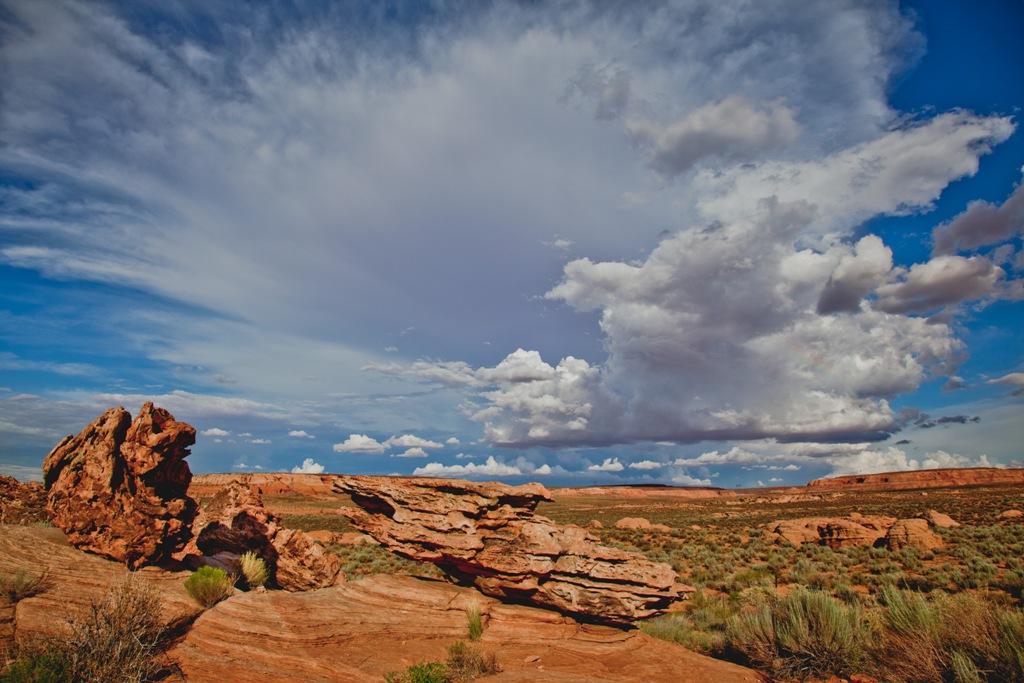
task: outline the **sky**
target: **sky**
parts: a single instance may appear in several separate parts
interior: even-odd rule
[[[109,408],[154,402],[198,430],[189,461],[193,473],[278,471],[449,476],[553,485],[650,484],[733,487],[801,485],[820,476],[939,467],[1022,466],[1024,379],[1024,130],[1024,1],[742,0],[500,2],[0,0],[0,473],[37,480],[47,451]]]

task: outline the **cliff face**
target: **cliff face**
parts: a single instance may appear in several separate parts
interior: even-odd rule
[[[847,489],[868,490],[886,490],[919,489],[987,485],[1024,484],[1024,469],[970,468],[949,468],[842,476],[811,481],[808,486],[816,489],[835,490]]]

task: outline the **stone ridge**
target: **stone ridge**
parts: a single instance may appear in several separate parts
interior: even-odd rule
[[[652,562],[640,554],[602,546],[582,528],[574,525],[559,525],[533,513],[537,505],[551,497],[540,483],[514,487],[498,483],[478,483],[463,480],[340,476],[334,482],[335,491],[348,494],[359,508],[343,511],[357,527],[390,550],[413,560],[432,562],[462,585],[472,585],[489,596],[551,608],[585,619],[620,625],[662,613],[689,588],[677,583],[678,577],[668,564]]]
[[[195,430],[188,424],[176,421],[170,413],[147,402],[134,420],[124,408],[110,408],[78,435],[65,437],[46,457],[43,465],[44,485],[47,492],[47,509],[54,525],[64,531],[73,545],[124,563],[131,569],[164,561],[192,537],[190,526],[198,506],[187,494],[192,475],[185,460],[190,452],[188,447],[195,443]]]
[[[821,489],[858,489],[891,490],[955,487],[978,485],[1007,484],[1024,484],[1024,468],[946,468],[942,469],[918,470],[841,476],[814,480],[808,483],[808,488]]]

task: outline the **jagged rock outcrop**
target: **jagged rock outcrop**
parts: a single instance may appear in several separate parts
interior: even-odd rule
[[[932,531],[928,520],[920,518],[906,519],[896,521],[889,529],[886,536],[886,546],[893,551],[898,551],[906,547],[911,547],[920,550],[932,550],[943,546],[943,540]]]
[[[919,470],[843,476],[814,480],[809,483],[807,487],[818,490],[828,489],[839,490],[892,490],[955,487],[985,485],[1024,484],[1024,468],[946,468],[940,469]]]
[[[302,531],[284,528],[280,519],[264,506],[260,495],[247,486],[233,481],[202,506],[193,526],[194,538],[177,557],[189,564],[210,564],[205,558],[217,558],[216,562],[228,563],[244,552],[253,551],[265,560],[277,586],[287,591],[302,591],[330,586],[341,580],[339,559],[323,550],[310,535]]]
[[[12,477],[0,475],[0,524],[28,524],[45,521],[49,518],[46,509],[46,493],[41,483],[37,482],[30,482],[22,483]]]
[[[344,511],[354,524],[388,549],[410,559],[432,562],[462,585],[472,585],[487,595],[551,608],[586,619],[621,625],[662,612],[687,589],[677,582],[678,576],[667,564],[651,562],[639,554],[601,546],[584,529],[571,525],[558,525],[533,513],[540,500],[551,500],[543,486],[535,484],[513,487],[502,484],[443,479],[342,476],[334,483],[337,491],[349,494],[359,509]]]
[[[191,473],[185,460],[195,439],[195,430],[190,425],[176,421],[170,413],[147,402],[134,420],[124,408],[111,408],[76,436],[68,436],[46,456],[43,469],[48,511],[54,525],[67,533],[69,541],[77,547],[124,563],[131,568],[162,562],[189,540],[197,505],[187,494]]]

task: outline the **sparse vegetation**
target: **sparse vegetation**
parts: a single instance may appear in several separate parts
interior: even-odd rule
[[[194,572],[185,582],[185,588],[194,599],[204,608],[208,608],[232,594],[234,581],[223,569],[204,566]]]
[[[39,573],[31,572],[21,567],[12,574],[6,574],[0,575],[0,597],[10,604],[14,604],[26,598],[45,592],[53,586],[48,572],[44,571]]]
[[[261,587],[269,580],[269,572],[265,560],[252,551],[248,551],[240,556],[238,563],[240,573],[247,587],[251,589]]]
[[[479,604],[473,604],[466,609],[468,628],[468,632],[470,640],[475,641],[481,637],[483,632],[483,626],[481,608]]]
[[[145,683],[156,679],[161,670],[158,658],[162,645],[163,630],[160,619],[160,600],[151,587],[131,577],[112,589],[105,598],[92,602],[84,612],[69,618],[69,635],[64,638],[54,638],[23,645],[17,653],[17,658],[0,678],[3,683]]]
[[[459,639],[448,648],[445,662],[424,662],[411,665],[403,672],[391,672],[384,676],[386,683],[448,683],[472,681],[479,677],[493,675],[501,671],[494,653],[483,654],[477,648]]]

